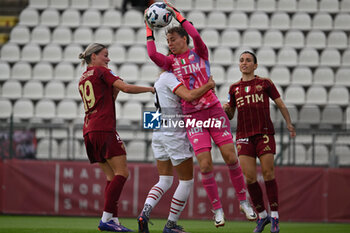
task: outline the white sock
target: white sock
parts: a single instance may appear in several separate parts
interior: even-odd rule
[[[267,213],[265,209],[263,212],[258,213],[260,219],[261,218],[266,218],[267,217]]]
[[[271,217],[274,218],[279,218],[279,216],[278,211],[271,211]]]
[[[172,185],[173,181],[173,176],[159,176],[159,180],[158,183],[153,186],[149,192],[145,201],[144,207],[143,211],[145,212],[147,217],[149,217],[150,212],[158,203],[161,198],[168,190]],[[151,208],[148,207],[150,206]]]
[[[111,220],[112,220],[117,224],[119,225],[120,224],[119,221],[118,217],[112,217]]]
[[[177,188],[173,196],[171,203],[170,211],[169,213],[168,220],[172,221],[177,222],[182,212],[186,205],[186,203],[192,189],[193,184],[194,180],[190,180],[180,180]]]
[[[110,221],[113,216],[113,213],[111,213],[103,211],[102,218],[101,217],[102,222],[105,222],[103,223]]]

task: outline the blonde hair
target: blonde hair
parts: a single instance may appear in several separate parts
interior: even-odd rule
[[[81,62],[82,67],[86,62],[86,64],[90,64],[91,60],[91,56],[93,53],[97,54],[107,46],[97,43],[91,43],[93,44],[89,44],[85,50],[85,51],[79,54],[79,59],[83,60]]]

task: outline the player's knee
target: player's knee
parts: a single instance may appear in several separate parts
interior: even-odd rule
[[[123,170],[120,171],[116,172],[115,171],[115,176],[119,175],[125,177],[127,179],[129,176],[129,170],[127,169]]]
[[[163,187],[162,188],[165,193],[172,185],[173,183],[173,176],[159,176],[159,180],[157,184],[155,186]]]
[[[203,173],[211,172],[213,170],[212,163],[211,164],[208,160],[208,162],[204,162],[200,164],[200,172]]]
[[[274,170],[272,169],[266,169],[268,170],[263,170],[263,176],[265,181],[271,180],[274,179]]]

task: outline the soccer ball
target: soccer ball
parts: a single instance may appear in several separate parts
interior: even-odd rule
[[[156,2],[149,7],[147,12],[146,15],[146,19],[151,26],[155,28],[161,28],[166,26],[171,22],[172,18],[172,13],[168,10],[166,9],[167,5],[164,3]]]

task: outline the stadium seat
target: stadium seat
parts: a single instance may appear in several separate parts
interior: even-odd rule
[[[67,9],[62,13],[61,18],[61,26],[72,27],[70,28],[75,28],[80,26],[80,20],[81,22],[80,15],[80,14],[78,10],[74,9]]]
[[[10,74],[11,68],[9,64],[5,61],[0,61],[0,82],[5,81],[10,78]]]
[[[61,0],[59,1],[51,0],[49,4],[49,7],[52,8],[60,10],[63,10],[69,8],[69,7],[70,0]]]
[[[141,45],[145,45],[146,31],[146,29],[145,28],[141,28],[137,30],[135,34],[135,43],[133,44]],[[158,37],[157,40],[158,42]]]
[[[126,52],[125,47],[121,46],[119,43],[115,43],[115,44],[110,45],[108,49],[109,53],[109,58],[110,58],[112,62],[119,64],[125,62],[126,60]]]
[[[261,77],[265,78],[269,77],[269,72],[267,68],[263,65],[259,65],[255,72],[256,74],[257,75]]]
[[[350,49],[348,49],[344,51],[342,57],[342,61],[341,65],[343,66],[350,67]]]
[[[48,7],[49,5],[49,0],[29,0],[29,2],[28,7],[33,8],[40,9],[44,9]]]
[[[299,66],[299,67],[294,68],[291,78],[291,83],[295,85],[310,86],[312,83],[312,72],[310,68],[308,67],[303,66]]]
[[[81,150],[79,141],[77,140],[71,140],[63,139],[61,143],[59,145],[58,151],[59,151],[57,160],[58,159],[75,159],[80,157]],[[74,142],[74,146],[73,145]],[[74,148],[74,151],[73,149]]]
[[[334,86],[329,90],[328,97],[328,103],[331,104],[343,106],[345,107],[345,106],[349,105],[349,93],[347,88],[343,86]]]
[[[301,144],[297,144],[296,146],[295,144],[295,164],[300,165],[304,165],[308,162],[306,150],[305,146]]]
[[[35,106],[35,117],[42,119],[47,120],[54,118],[56,115],[56,108],[54,102],[51,100],[46,99],[42,99],[38,101]]]
[[[80,45],[76,44],[71,44],[66,47],[65,48],[63,54],[63,61],[71,62],[75,64],[79,62],[78,55],[83,52],[83,48]]]
[[[274,48],[274,49],[283,47],[284,40],[282,32],[279,30],[269,30],[267,31],[266,31],[263,37],[263,46],[268,47]]]
[[[195,25],[197,29],[202,29],[206,27],[207,25],[207,19],[203,11],[198,11],[192,10],[194,11],[190,11],[187,15],[187,19]]]
[[[78,88],[78,80],[74,80],[72,81],[67,84],[65,97],[69,99],[78,100],[76,101],[81,100],[81,99]]]
[[[327,165],[329,162],[329,152],[326,146],[321,144],[322,145],[318,144],[319,145],[315,145],[314,152],[314,159],[315,165]],[[307,151],[307,152],[309,156],[310,162],[312,159],[312,146],[310,146]]]
[[[34,80],[30,80],[24,84],[23,91],[23,98],[34,100],[38,100],[43,98],[44,89],[43,85],[40,81]]]
[[[350,1],[348,0],[342,0],[340,3],[340,11],[343,12],[350,12]]]
[[[140,71],[140,81],[144,81],[154,83],[157,79],[159,75],[159,69],[156,65],[152,64],[145,64],[141,66]]]
[[[49,28],[45,26],[37,26],[32,30],[31,37],[31,43],[42,45],[44,45],[50,43],[51,40],[51,36]]]
[[[213,11],[215,12],[210,12],[208,16],[207,23],[207,27],[210,28],[217,29],[219,30],[227,28],[227,21],[226,16],[223,12],[219,12]]]
[[[75,101],[73,100],[68,99],[64,99],[60,101],[57,106],[57,116],[63,119],[67,120],[71,120],[77,117],[78,115],[78,107]]]
[[[272,14],[270,21],[270,28],[273,29],[283,30],[287,30],[289,29],[291,24],[290,23],[290,18],[288,14],[284,12],[279,12],[277,11]]]
[[[74,72],[74,68],[72,64],[68,62],[60,62],[55,66],[53,74],[54,79],[57,80],[61,81],[66,82],[72,81],[75,77]]]
[[[319,30],[312,30],[308,32],[306,38],[306,47],[318,49],[322,49],[326,47],[326,37],[324,32]]]
[[[147,148],[146,142],[145,141],[137,140],[132,140],[134,141],[130,141],[126,146],[126,148],[127,156],[128,160],[135,161],[144,161],[145,159],[146,152]]]
[[[335,153],[337,157],[338,155],[338,162],[340,166],[349,166],[350,164],[350,150],[348,146],[346,145],[336,145],[335,148]]]
[[[56,44],[52,43],[53,44],[47,44],[44,48],[42,52],[42,60],[45,61],[56,63],[61,61],[62,59],[62,51],[61,46],[60,46]]]
[[[284,96],[285,102],[288,104],[301,105],[305,103],[305,92],[302,86],[299,86],[291,85],[286,88]]]
[[[349,87],[350,85],[350,81],[349,76],[350,72],[350,68],[344,68],[342,67],[338,69],[335,75],[335,84],[338,85],[343,85]]]
[[[121,118],[121,114],[122,108],[121,103],[117,101],[115,101],[115,105],[116,119],[117,119]]]
[[[257,11],[261,11],[269,13],[271,13],[275,11],[276,11],[276,1],[274,0],[260,0],[258,1],[257,2],[256,9]]]
[[[142,105],[140,102],[136,101],[128,101],[123,105],[122,114],[122,118],[124,119],[128,119],[132,121],[141,121],[142,113]]]
[[[340,106],[334,105],[326,105],[322,112],[321,119],[321,123],[322,127],[324,127],[328,128],[327,124],[328,125],[340,125],[344,123],[343,114],[342,110],[341,110]]]
[[[249,12],[253,12],[255,9],[255,1],[253,0],[236,0],[236,10],[240,11]]]
[[[306,103],[309,104],[325,105],[327,102],[327,92],[324,86],[312,86],[307,90],[306,95]]]
[[[286,106],[289,112],[290,116],[291,119],[293,123],[298,121],[298,110],[296,106],[292,104],[288,103],[286,103]],[[276,122],[280,124],[281,122],[285,123],[285,121],[279,109],[277,109],[276,112]],[[276,138],[276,142],[280,142],[280,136],[282,135],[276,135],[275,140]],[[283,139],[285,143],[288,139],[283,138]],[[285,136],[287,136],[286,134]]]
[[[39,14],[37,10],[32,8],[26,8],[22,11],[21,12],[19,18],[19,25],[25,25],[23,26],[33,27],[38,25],[39,23]]]
[[[233,48],[235,48],[241,45],[240,33],[237,30],[233,29],[227,29],[223,31],[221,35],[221,40],[220,45],[223,46]]]
[[[137,101],[142,103],[145,104],[150,101],[154,100],[154,95],[152,93],[148,92],[144,93],[129,95],[129,100],[132,99],[132,101]],[[138,81],[135,84],[135,85],[140,86],[150,86],[150,84],[148,82]]]
[[[101,15],[100,11],[99,11],[95,9],[88,9],[83,13],[81,19],[82,21],[81,25],[84,26],[94,28],[96,28],[100,26],[102,21],[101,19]]]
[[[7,119],[11,116],[12,112],[12,106],[11,101],[5,98],[0,98],[0,110],[1,108],[0,115],[0,119]]]
[[[125,63],[121,65],[119,71],[120,76],[124,81],[128,83],[130,82],[134,82],[138,81],[139,77],[139,71],[137,65],[132,63]]]
[[[291,67],[292,66],[296,66],[297,64],[297,55],[298,57],[296,50],[292,48],[285,47],[285,48],[280,49],[280,50],[277,56],[277,64],[279,65],[283,65]]]
[[[130,45],[134,44],[135,40],[135,34],[133,29],[126,27],[119,27],[121,28],[117,29],[115,37],[116,42],[122,45]]]
[[[58,144],[56,140],[52,138],[50,143],[50,139],[46,138],[44,138],[39,141],[38,141],[36,157],[38,159],[50,159],[57,158],[59,157],[59,153]]]
[[[339,3],[338,1],[328,0],[320,0],[319,5],[319,11],[322,12],[336,13],[339,12],[340,8],[339,10]]]
[[[174,0],[175,4],[174,4],[177,8],[178,9],[181,11],[190,11],[192,10],[194,5],[193,6],[193,1],[195,0]]]
[[[291,28],[293,29],[304,30],[310,30],[311,28],[311,18],[309,14],[305,13],[297,13],[292,16],[291,24]]]
[[[11,30],[10,34],[10,38],[9,42],[12,43],[14,43],[22,45],[28,43],[29,43],[30,39],[30,31],[27,26],[23,25],[17,25]]]
[[[350,22],[350,14],[346,13],[340,13],[335,15],[334,24],[334,29],[338,30],[342,30],[349,31],[350,29],[349,20]]]
[[[30,64],[26,62],[22,62],[20,61],[18,62],[17,62],[13,65],[11,73],[11,79],[21,81],[26,81],[31,79],[32,73],[32,69]]]
[[[39,62],[41,59],[41,51],[40,47],[36,44],[28,43],[30,44],[26,44],[22,49],[21,54],[21,59],[22,61],[33,62]]]
[[[235,12],[230,13],[228,20],[228,27],[231,28],[237,29],[244,30],[247,28],[248,28],[248,18],[246,13],[242,12],[235,11]]]
[[[328,36],[327,41],[327,46],[331,48],[342,49],[346,49],[348,46],[348,38],[345,32],[343,31],[331,31]]]
[[[123,25],[127,27],[135,28],[139,28],[144,27],[144,18],[143,13],[139,12],[141,11],[133,10],[129,10],[124,14],[123,19]]]
[[[90,27],[80,27],[76,29],[73,34],[73,42],[77,44],[83,45],[85,46],[89,44],[93,41],[93,32]]]
[[[114,34],[111,28],[107,27],[100,27],[95,31],[94,35],[94,39],[93,41],[97,42],[95,43],[100,43],[106,45],[106,46],[112,44],[114,40]]]
[[[312,29],[324,30],[325,31],[332,30],[333,28],[333,21],[331,15],[328,13],[316,13],[313,18],[312,25]]]
[[[298,61],[299,66],[305,66],[314,67],[318,66],[319,62],[319,56],[317,50],[313,48],[305,48],[300,51]]]
[[[127,62],[139,64],[145,63],[148,56],[147,53],[147,51],[144,45],[136,45],[132,46],[128,49],[126,59],[127,57]]]
[[[110,8],[111,8],[110,1],[111,0],[91,0],[90,4],[90,8],[101,10],[106,10]]]
[[[84,121],[85,113],[84,104],[82,100],[79,104],[78,109],[78,119],[80,124],[82,124]]]
[[[285,37],[284,42],[285,40],[284,44],[286,47],[299,48],[303,48],[305,44],[304,40],[304,36],[302,32],[299,30],[290,30],[286,33]]]
[[[90,6],[90,0],[71,0],[71,8],[80,10],[84,10],[89,8]]]
[[[266,30],[268,29],[270,25],[268,15],[264,12],[255,12],[250,16],[249,23],[249,28],[261,30]]]
[[[272,81],[276,84],[280,85],[281,86],[285,86],[290,84],[290,79],[291,76],[288,68],[284,66],[274,66],[271,71],[270,73],[270,77]]]
[[[310,104],[306,104],[302,106],[299,112],[298,124],[298,128],[302,127],[303,128],[309,128],[310,125],[318,125],[321,121],[321,112],[318,106],[316,105]]]
[[[18,45],[14,43],[5,43],[1,48],[1,59],[2,61],[13,62],[17,62],[20,58],[20,49]]]
[[[334,78],[335,80],[333,70],[329,67],[318,67],[314,72],[313,79],[313,83],[317,85],[321,85],[326,87],[331,86],[335,83]]]
[[[267,66],[274,66],[276,63],[276,55],[273,49],[269,47],[263,47],[259,49],[256,54],[259,60],[258,61],[260,67],[260,65]]]
[[[346,124],[348,130],[350,126],[350,106],[347,106],[345,114],[346,118]]]
[[[64,98],[65,92],[65,88],[63,83],[59,81],[54,80],[49,82],[48,82],[45,87],[44,94],[45,98],[51,99],[54,100],[59,100]]]
[[[331,48],[327,48],[322,51],[320,58],[320,65],[327,66],[336,67],[340,66],[341,62],[341,56],[338,50],[336,49]]]
[[[215,29],[203,29],[200,34],[201,34],[202,39],[209,48],[216,47],[219,45],[219,34],[217,30]]]
[[[216,0],[215,9],[223,12],[231,12],[235,10],[235,2],[230,0]]]
[[[278,11],[286,11],[284,12],[292,13],[296,12],[297,8],[297,1],[295,0],[280,0],[278,1],[277,2],[277,7]]]
[[[58,11],[59,10],[49,8],[47,9],[46,9],[41,13],[40,20],[40,24],[44,26],[53,27],[55,27],[59,25],[60,19],[60,15]]]
[[[194,10],[204,11],[205,12],[209,12],[213,10],[214,6],[214,0],[194,0]]]
[[[226,81],[226,75],[225,70],[222,66],[218,65],[212,65],[210,68],[211,75],[213,76],[213,80],[214,79],[216,84],[220,85],[225,83]]]
[[[260,31],[254,29],[244,30],[242,37],[242,45],[245,46],[255,48],[261,47],[262,43],[262,36],[260,32]]]
[[[219,99],[221,103],[227,103],[228,101],[229,86],[223,85],[221,85],[220,88],[218,88],[217,94],[216,94]]]
[[[212,59],[212,64],[223,65],[231,65],[232,63],[232,53],[230,48],[224,47],[217,47],[214,51]]]
[[[18,99],[22,97],[22,87],[19,81],[10,79],[10,80],[5,81],[2,86],[2,97],[8,98],[9,99],[14,100]]]
[[[298,11],[301,12],[314,13],[318,11],[318,1],[316,0],[299,0],[298,3]]]
[[[118,10],[113,9],[109,9],[103,13],[102,20],[102,26],[110,27],[113,28],[117,28],[121,26],[122,24],[122,15],[120,11]]]
[[[45,82],[52,80],[53,76],[53,68],[51,64],[47,62],[39,62],[38,64],[37,62],[33,68],[32,79]]]
[[[25,120],[29,119],[33,117],[33,113],[34,107],[32,101],[27,99],[19,99],[14,103],[13,108],[13,117],[21,119],[25,119]]]

